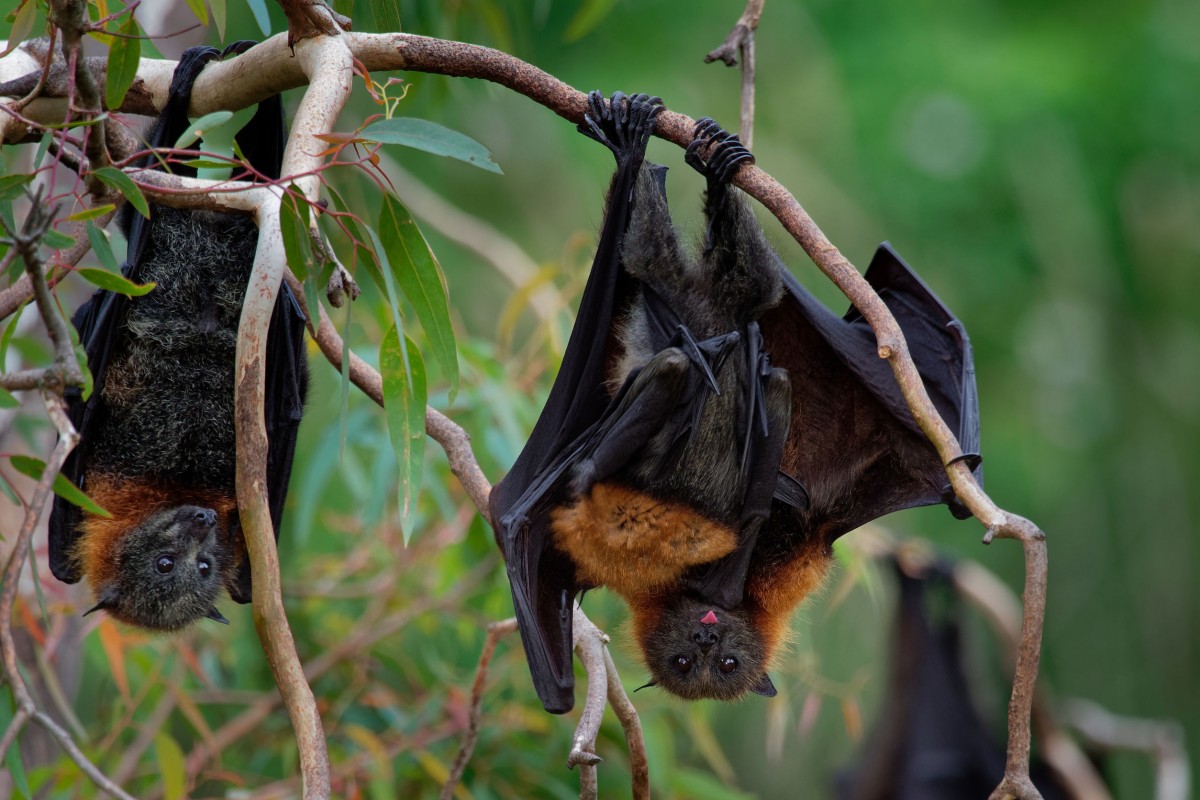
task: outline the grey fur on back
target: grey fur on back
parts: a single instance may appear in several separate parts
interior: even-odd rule
[[[234,483],[235,449],[233,422],[235,350],[242,303],[257,244],[257,227],[249,216],[180,210],[152,205],[153,219],[141,279],[158,283],[148,295],[132,299],[127,321],[129,343],[110,362],[102,395],[110,420],[93,446],[95,467],[127,477],[156,476],[202,488],[226,488]]]
[[[734,188],[724,187],[706,197],[705,210],[710,235],[701,247],[699,258],[691,258],[681,247],[670,216],[658,166],[646,165],[640,172],[630,224],[622,244],[622,262],[626,271],[654,289],[699,341],[738,330],[744,337],[747,325],[780,301],[783,293],[782,266],[748,207]],[[741,405],[746,395],[747,362],[744,346],[733,346],[716,375],[720,393],[708,395],[703,413],[689,443],[671,464],[673,431],[665,430],[651,439],[631,467],[635,482],[666,495],[697,502],[715,518],[730,522],[737,520],[744,491],[742,476],[742,434],[748,421]],[[619,387],[633,369],[644,366],[656,354],[648,330],[645,298],[640,294],[617,331],[625,350],[613,382]],[[790,391],[773,400],[790,406]]]

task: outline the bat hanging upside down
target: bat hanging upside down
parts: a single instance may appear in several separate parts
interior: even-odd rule
[[[150,220],[131,214],[126,231],[130,253],[123,272],[132,282],[157,284],[147,295],[135,299],[101,289],[73,317],[95,385],[86,401],[77,389],[67,392],[68,413],[81,438],[62,472],[112,516],[97,515],[56,497],[49,524],[50,567],[55,577],[70,584],[86,578],[96,597],[95,607],[128,624],[159,630],[179,630],[201,617],[226,622],[214,604],[225,589],[236,602],[251,602],[251,573],[240,528],[235,494],[234,371],[239,317],[256,249],[257,227],[248,216],[152,206]],[[307,382],[303,316],[287,285],[281,288],[268,334],[265,418],[268,435],[268,491],[273,522],[278,533]],[[165,108],[147,136],[152,147],[171,148],[189,126],[187,111],[193,82],[218,50],[202,47],[187,50],[176,69]],[[236,139],[250,164],[269,179],[279,178],[286,133],[279,96],[264,101]],[[243,52],[253,42],[238,42],[225,51]],[[175,165],[174,173],[195,176],[195,169]]]
[[[786,632],[793,609],[822,582],[836,537],[886,512],[945,501],[959,517],[967,514],[947,485],[943,464],[914,421],[887,364],[878,358],[873,332],[855,311],[838,319],[788,275],[730,179],[753,156],[711,120],[701,120],[684,160],[706,177],[707,234],[696,259],[677,240],[666,203],[665,168],[644,161],[661,100],[615,93],[609,103],[593,91],[581,132],[607,146],[618,160],[595,259],[559,375],[531,437],[508,475],[494,489],[489,501],[535,686],[546,710],[560,714],[573,706],[571,605],[580,591],[604,585],[621,595],[632,609],[634,635],[655,685],[688,699],[775,695],[767,670]],[[970,347],[963,327],[885,244],[877,253],[866,276],[896,315],[935,405],[958,434],[972,468],[978,468],[978,415]]]

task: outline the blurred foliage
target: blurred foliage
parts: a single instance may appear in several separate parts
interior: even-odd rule
[[[757,163],[792,190],[843,253],[862,268],[879,241],[888,238],[967,325],[977,352],[988,490],[1001,506],[1034,519],[1049,535],[1052,570],[1042,675],[1057,695],[1088,697],[1119,713],[1178,719],[1185,725],[1193,758],[1200,752],[1200,617],[1195,585],[1200,553],[1193,488],[1200,474],[1200,316],[1193,310],[1200,287],[1200,6],[1187,0],[921,3],[769,0],[758,35]],[[280,542],[288,609],[302,659],[314,669],[340,797],[434,797],[458,749],[485,624],[512,613],[508,589],[490,531],[467,502],[436,447],[428,447],[408,548],[400,528],[398,471],[382,414],[313,353],[314,379]],[[493,481],[511,464],[539,410],[570,325],[566,311],[527,311],[536,287],[573,303],[583,283],[612,159],[559,117],[491,83],[406,73],[409,88],[396,114],[438,121],[488,147],[504,176],[390,145],[383,151],[452,206],[516,241],[538,269],[519,288],[451,235],[396,181],[445,272],[459,356],[460,390],[451,405],[446,374],[430,371],[429,398],[471,433],[479,464]],[[645,729],[655,797],[823,796],[836,767],[849,760],[879,701],[892,589],[875,567],[843,552],[844,565],[825,594],[798,614],[795,643],[775,674],[779,700],[685,705],[646,690],[635,697]],[[26,664],[47,705],[70,722],[85,750],[137,796],[176,796],[183,760],[242,714],[277,697],[246,606],[222,606],[232,623],[153,640],[76,614],[90,604],[82,592],[56,583],[40,561],[47,615],[30,588],[16,618],[32,654]],[[736,124],[739,75],[700,59],[724,38],[741,4],[547,0],[341,1],[361,31],[396,13],[405,31],[487,44],[521,57],[580,89],[650,91],[678,111]],[[488,680],[482,732],[458,797],[576,796],[578,778],[563,767],[574,721],[541,712],[515,635],[501,643]],[[242,796],[294,778],[295,752],[285,714],[273,705],[201,772],[191,796]],[[1020,549],[1008,542],[981,548],[979,526],[930,508],[887,520],[895,529],[980,560],[1019,589],[1023,575]],[[365,296],[332,316],[356,352],[373,364],[393,320],[387,292],[358,272]],[[28,784],[52,797],[94,796],[60,752],[27,729],[21,740]],[[985,634],[968,636],[980,703],[1001,734],[1007,692],[1004,662]],[[622,634],[620,603],[598,591],[585,601],[589,616],[609,630],[627,687],[645,682]],[[50,435],[35,401],[18,414],[4,409],[5,452],[47,453]],[[600,741],[602,795],[626,796],[628,763],[619,728],[610,717]],[[284,28],[276,6],[230,4],[224,42]],[[764,217],[768,234],[797,275],[836,309],[846,305],[776,224]],[[381,205],[378,186],[354,170],[331,173],[331,188],[369,223]],[[27,315],[6,327],[7,370],[39,364],[46,354]],[[1109,764],[1117,797],[1150,796],[1151,770],[1140,756],[1117,756]],[[676,219],[698,233],[699,178],[678,167],[669,178]],[[360,84],[338,131],[347,134],[378,109]],[[181,30],[191,17],[182,6],[153,25],[154,8],[139,10],[138,21],[150,33]],[[199,39],[194,33],[142,44],[171,58]],[[90,289],[78,279],[59,288],[64,309],[74,307]],[[650,159],[682,168],[675,146],[653,142]],[[3,507],[4,531],[15,531],[19,508]],[[4,462],[0,469],[23,492],[29,488]],[[358,261],[333,237],[345,262]],[[410,332],[423,354],[429,340]]]

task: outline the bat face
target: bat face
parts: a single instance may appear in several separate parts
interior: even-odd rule
[[[95,590],[99,602],[92,610],[102,609],[123,622],[157,630],[178,630],[203,617],[223,620],[214,604],[224,584],[226,567],[231,560],[227,538],[218,527],[218,514],[214,509],[192,505],[181,505],[158,510],[114,539],[108,555],[111,564],[90,563],[85,571]]]
[[[639,643],[653,678],[653,685],[687,700],[704,699],[736,700],[751,692],[772,697],[776,693],[765,673],[765,655],[763,639],[758,635],[745,612],[715,608],[689,596],[676,596],[651,629],[639,632]]]

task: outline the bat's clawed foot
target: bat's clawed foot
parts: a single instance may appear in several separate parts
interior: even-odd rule
[[[605,145],[615,154],[619,161],[630,156],[640,157],[644,155],[646,146],[655,126],[655,119],[664,107],[660,98],[643,94],[629,96],[616,91],[608,102],[600,92],[594,90],[588,94],[588,110],[578,128],[581,133]]]
[[[737,135],[726,131],[710,118],[704,117],[696,121],[693,141],[688,145],[684,161],[709,179],[710,183],[728,184],[742,163],[754,163],[754,157],[741,143]]]

